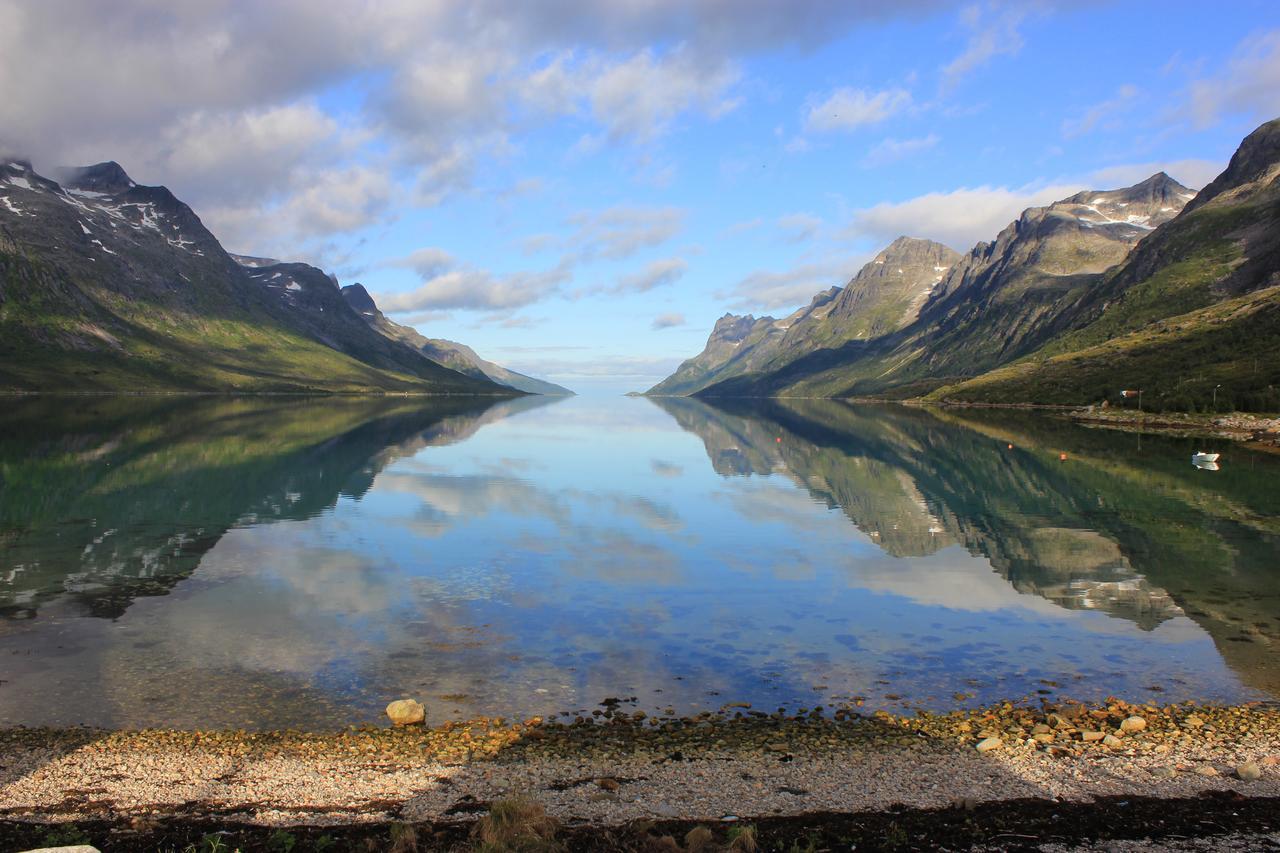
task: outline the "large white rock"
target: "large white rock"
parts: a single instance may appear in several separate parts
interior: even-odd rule
[[[398,726],[417,724],[425,722],[425,709],[423,705],[413,699],[401,699],[389,703],[386,708],[386,713],[393,723]]]

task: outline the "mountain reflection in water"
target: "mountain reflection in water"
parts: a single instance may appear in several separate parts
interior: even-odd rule
[[[1275,642],[1280,621],[1280,459],[1229,448],[1217,473],[1192,469],[1189,441],[1086,429],[1055,417],[1004,411],[938,411],[811,400],[760,401],[347,398],[118,398],[9,400],[0,411],[0,653],[9,664],[0,687],[0,724],[329,727],[377,719],[384,702],[405,694],[423,699],[433,720],[479,714],[527,715],[586,710],[606,696],[634,696],[645,710],[690,712],[745,700],[761,707],[949,705],[1051,694],[1095,699],[1114,692],[1135,699],[1238,699],[1280,694]]]

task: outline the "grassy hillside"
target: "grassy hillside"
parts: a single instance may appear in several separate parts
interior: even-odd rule
[[[1280,221],[1280,122],[1265,123],[1242,143],[1227,170],[1175,219],[1155,231],[1091,291],[1073,327],[1027,357],[973,379],[939,388],[930,399],[975,402],[1093,403],[1115,395],[1120,388],[1141,389],[1150,408],[1195,411],[1209,409],[1218,385],[1217,405],[1222,410],[1280,411]]]

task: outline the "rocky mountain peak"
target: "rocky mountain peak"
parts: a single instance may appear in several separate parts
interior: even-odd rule
[[[907,236],[900,236],[876,255],[875,260],[890,264],[926,262],[933,262],[939,265],[951,265],[959,254],[945,245],[927,239]]]
[[[55,175],[63,186],[67,188],[114,195],[129,190],[137,185],[119,164],[113,161],[107,161],[93,165],[82,167],[64,167],[55,171]]]
[[[361,314],[372,314],[378,311],[376,303],[363,285],[358,282],[341,288],[343,297],[351,308]]]
[[[1202,189],[1187,208],[1194,209],[1206,204],[1214,198],[1248,184],[1263,184],[1261,188],[1275,184],[1280,175],[1280,118],[1264,123],[1245,138],[1231,159],[1226,169],[1213,181]]]

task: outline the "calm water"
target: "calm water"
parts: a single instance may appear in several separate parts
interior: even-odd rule
[[[378,719],[387,700],[409,694],[426,702],[430,718],[577,712],[610,697],[633,697],[646,711],[686,713],[746,701],[763,710],[829,707],[863,696],[866,708],[949,707],[1040,696],[1239,700],[1280,696],[1280,458],[1226,445],[1219,472],[1195,470],[1188,457],[1202,443],[1085,429],[1053,418],[1004,412],[959,414],[803,400],[714,407],[693,401],[597,398],[460,401],[134,398],[0,401],[0,723],[327,728]]]

